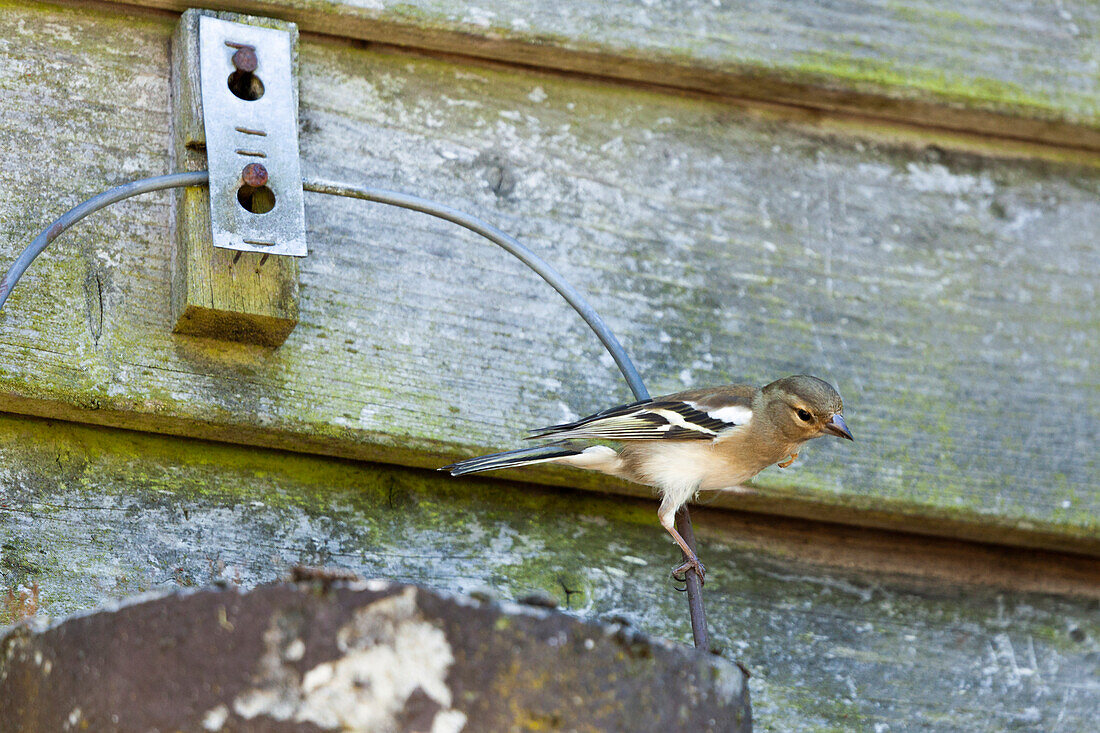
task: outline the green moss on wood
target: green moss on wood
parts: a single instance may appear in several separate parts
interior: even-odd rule
[[[1086,170],[901,150],[807,134],[708,100],[378,53],[331,44],[303,47],[303,152],[307,165],[340,178],[347,170],[400,171],[400,186],[485,215],[562,264],[612,321],[657,392],[733,380],[764,381],[787,371],[829,369],[843,387],[860,442],[847,450],[815,445],[790,473],[769,470],[760,479],[759,508],[794,514],[818,506],[846,522],[891,516],[897,526],[991,540],[1096,548],[1097,495],[1089,489],[1096,459],[1062,450],[1079,431],[1046,426],[1053,438],[1038,452],[1011,441],[984,448],[1021,428],[1019,417],[976,400],[942,399],[956,385],[1017,389],[1002,367],[1028,353],[1041,360],[1042,376],[1026,385],[1026,398],[1051,416],[1062,398],[1047,385],[1065,385],[1095,413],[1083,367],[1093,355],[1089,340],[1073,358],[1055,353],[1064,338],[1088,333],[1087,322],[1063,317],[1087,298],[1057,258],[1033,255],[1034,233],[1014,234],[1013,217],[1026,212],[1087,270],[1092,260],[1072,232],[1092,230],[1095,175]],[[9,336],[0,352],[0,388],[6,408],[157,431],[430,467],[464,454],[518,445],[525,428],[630,398],[591,335],[530,276],[467,235],[417,219],[310,197],[315,248],[303,277],[309,313],[289,343],[275,352],[169,335],[165,201],[150,197],[86,220],[36,264],[0,319]],[[8,4],[2,21],[13,39],[33,38],[18,28],[50,25],[50,44],[21,46],[30,59],[65,57],[72,86],[93,91],[98,106],[62,93],[49,77],[0,77],[58,120],[59,141],[83,140],[88,149],[35,142],[42,122],[19,104],[2,119],[35,165],[0,175],[7,198],[0,215],[21,224],[43,205],[42,189],[70,202],[114,181],[119,157],[134,175],[163,171],[167,99],[133,91],[135,80],[166,87],[165,75],[140,76],[142,57],[166,64],[167,22],[128,19],[106,12]],[[1031,344],[993,343],[999,359],[985,371],[969,346],[999,322],[1032,324]],[[619,483],[563,471],[510,473],[560,485],[627,492]],[[980,299],[990,270],[1009,294],[1039,284],[1030,306]],[[101,335],[87,321],[89,276],[104,278]],[[38,160],[52,168],[83,171],[79,180],[45,181]],[[946,294],[898,286],[927,287],[932,273],[958,278]],[[506,168],[519,187],[501,196],[488,178]],[[890,270],[888,278],[860,266],[871,260]],[[834,290],[825,289],[824,263],[830,262]],[[1010,271],[995,269],[1002,256],[1016,259]],[[440,294],[423,308],[424,289]]]

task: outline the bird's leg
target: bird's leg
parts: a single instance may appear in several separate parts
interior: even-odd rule
[[[684,581],[688,570],[694,569],[698,575],[701,583],[705,581],[706,570],[695,553],[675,528],[674,521],[676,510],[663,504],[658,513],[661,524],[672,537],[687,558],[685,562],[673,569],[672,576],[678,580]]]
[[[789,455],[789,459],[785,461],[776,464],[778,467],[785,468],[789,467],[796,460],[798,456],[798,452],[793,452]]]

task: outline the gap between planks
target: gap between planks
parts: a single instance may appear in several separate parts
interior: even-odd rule
[[[721,543],[734,548],[780,558],[795,559],[801,565],[866,577],[869,583],[886,579],[913,592],[933,594],[965,593],[967,588],[1042,594],[1100,601],[1100,556],[932,536],[923,534],[738,510],[718,509],[705,504],[693,506],[692,514],[701,556],[705,563],[709,545]],[[515,486],[517,491],[581,493],[586,490],[505,479],[501,483]],[[660,532],[656,514],[657,502],[634,491],[621,499],[652,510],[653,532]],[[290,446],[265,446],[265,450],[285,450]],[[488,475],[476,477],[482,481],[493,481]],[[301,443],[297,443],[295,452],[303,452]],[[387,465],[378,465],[381,472],[388,471]],[[669,544],[669,558],[676,546]],[[201,435],[188,438],[205,440]]]
[[[826,568],[897,577],[916,590],[925,589],[943,592],[958,592],[969,586],[1020,592],[1048,594],[1100,600],[1100,557],[1072,553],[993,544],[741,511],[722,511],[695,506],[691,514],[701,540],[700,555],[705,560],[707,542],[719,538],[736,546],[797,559],[801,563]]]

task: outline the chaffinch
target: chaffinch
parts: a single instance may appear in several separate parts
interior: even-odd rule
[[[529,438],[551,438],[550,444],[462,460],[439,469],[457,475],[541,463],[563,464],[604,473],[657,488],[662,498],[658,513],[661,524],[683,550],[687,561],[672,571],[678,577],[693,567],[703,579],[706,570],[673,525],[676,512],[701,490],[733,489],[772,464],[787,468],[797,457],[799,448],[805,441],[826,435],[854,440],[842,415],[842,398],[830,384],[814,376],[798,375],[778,379],[760,389],[746,384],[691,390],[608,409],[577,421],[533,430]],[[623,444],[619,451],[604,445],[584,445],[584,440],[608,440]]]

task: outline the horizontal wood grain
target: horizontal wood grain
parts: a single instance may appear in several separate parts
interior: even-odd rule
[[[309,176],[388,187],[434,198],[489,219],[541,253],[587,294],[627,346],[655,394],[736,380],[761,383],[788,373],[811,372],[839,384],[856,444],[817,441],[790,470],[770,469],[745,493],[702,498],[713,505],[1100,554],[1100,490],[1094,437],[1100,430],[1096,295],[1100,260],[1092,235],[1100,224],[1100,176],[1093,167],[998,159],[866,143],[744,112],[720,102],[516,70],[491,69],[307,39],[301,46],[302,166]],[[433,468],[461,455],[518,446],[525,430],[630,400],[624,384],[581,321],[523,266],[471,235],[421,215],[309,194],[306,202],[311,254],[301,265],[301,322],[284,346],[274,350],[171,334],[168,194],[121,203],[77,226],[35,263],[0,316],[0,408],[29,414]],[[170,125],[168,40],[173,19],[14,3],[0,13],[0,147],[0,255],[7,260],[60,211],[117,182],[167,171]],[[645,495],[645,490],[571,471],[523,473],[543,482]]]
[[[0,599],[36,588],[42,613],[58,616],[134,593],[217,583],[248,588],[285,577],[294,564],[324,565],[449,591],[509,599],[539,595],[584,618],[611,620],[685,643],[691,638],[682,597],[667,576],[679,553],[658,524],[649,502],[476,478],[461,482],[433,472],[0,415]],[[1040,730],[1087,731],[1100,712],[1094,672],[1100,641],[1096,607],[1100,560],[988,547],[700,509],[694,512],[701,555],[710,569],[704,593],[714,641],[725,657],[749,668],[756,730],[792,733],[882,728],[929,731]]]
[[[454,0],[415,0],[399,3],[350,0],[222,0],[217,8],[295,21],[303,31],[415,49],[772,103],[825,115],[855,115],[863,119],[1040,143],[1080,150],[1100,151],[1100,88],[1094,68],[1094,51],[1100,32],[1100,9],[1086,0],[1068,0],[1040,5],[1023,1],[963,0],[948,7],[924,0],[816,2],[812,0],[720,3],[702,0],[665,3],[618,0],[603,2],[516,3],[505,0],[471,3]],[[126,0],[124,5],[181,12],[191,6],[187,0]]]

